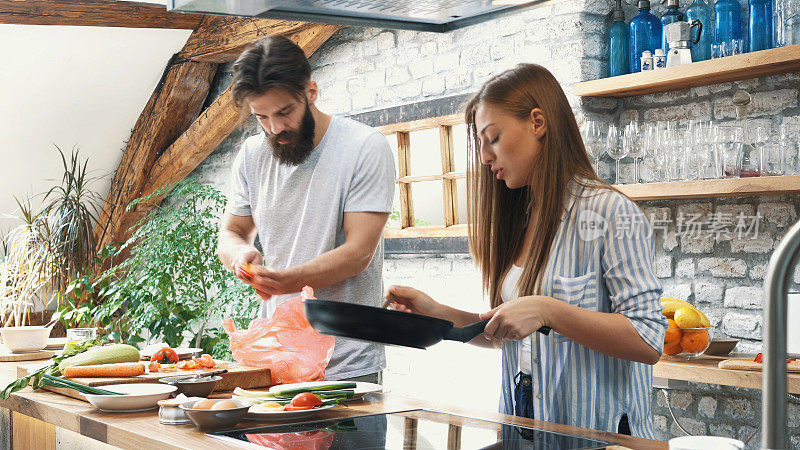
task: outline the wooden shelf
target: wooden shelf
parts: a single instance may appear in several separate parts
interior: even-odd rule
[[[704,356],[694,360],[686,361],[664,357],[653,367],[653,377],[721,385],[741,387],[755,389],[761,389],[762,383],[762,372],[742,370],[722,369],[718,367],[719,361],[727,358]],[[800,395],[800,374],[790,373],[787,377],[787,392]]]
[[[575,94],[579,96],[610,97],[619,98],[688,88],[800,71],[800,45],[789,46],[697,62],[691,64],[576,83],[574,87]]]
[[[614,186],[633,200],[637,201],[648,200],[686,199],[777,195],[800,194],[800,175],[787,175],[783,176],[770,176],[746,178],[738,178],[707,180],[620,185]]]

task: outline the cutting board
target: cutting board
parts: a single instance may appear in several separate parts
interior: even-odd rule
[[[54,351],[42,350],[35,352],[17,353],[13,353],[5,347],[5,345],[0,344],[0,362],[6,362],[44,360],[52,358],[54,355]]]
[[[763,364],[755,362],[752,358],[737,358],[733,359],[726,359],[719,362],[718,367],[722,369],[742,370],[761,371]],[[787,371],[791,373],[800,373],[800,361],[794,361],[787,364]]]
[[[215,386],[214,392],[223,391],[230,391],[237,387],[245,389],[266,388],[272,385],[270,369],[249,367],[235,362],[217,361],[217,365],[212,369],[207,369],[206,371],[225,369],[229,372],[219,375],[223,378]],[[189,371],[148,373],[135,377],[125,377],[69,378],[72,381],[89,386],[109,386],[117,384],[157,382],[161,378],[182,375],[190,375],[204,372],[202,370]],[[82,400],[86,401],[82,394],[72,389],[67,389],[45,386],[44,389]],[[30,367],[18,366],[18,378],[27,375]],[[110,386],[109,390],[114,390]]]

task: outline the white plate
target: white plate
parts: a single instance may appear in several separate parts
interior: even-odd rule
[[[189,348],[179,347],[173,349],[181,360],[190,358],[201,352],[204,349],[198,348]],[[141,358],[144,360],[150,360],[153,354],[154,354],[160,349],[165,347],[167,345],[159,344],[153,344],[147,346],[140,351]]]
[[[157,407],[157,402],[169,398],[171,393],[177,390],[177,387],[160,383],[130,383],[126,384],[122,384],[103,386],[98,388],[126,394],[127,395],[104,395],[84,394],[87,400],[94,406],[104,412],[135,412],[149,410]]]
[[[356,382],[356,386],[354,390],[354,399],[360,398],[369,393],[382,392],[382,385],[365,382]],[[306,388],[327,385],[332,383],[336,383],[336,381],[318,381],[316,382],[306,382],[287,384],[277,385],[270,388],[270,392],[273,392],[289,388]]]
[[[308,410],[292,411],[258,412],[248,411],[245,420],[264,421],[277,421],[290,420],[308,417],[317,414],[318,412],[332,408],[338,405],[328,405]]]

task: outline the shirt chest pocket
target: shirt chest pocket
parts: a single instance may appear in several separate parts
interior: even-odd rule
[[[553,281],[552,297],[563,302],[582,308],[596,311],[598,303],[597,278],[597,273],[593,271],[577,277],[568,277],[556,276]],[[568,341],[569,339],[557,333],[554,333],[554,338],[557,343]]]

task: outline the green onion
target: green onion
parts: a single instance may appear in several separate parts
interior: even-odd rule
[[[103,389],[84,385],[65,379],[55,377],[48,374],[43,374],[43,383],[54,387],[74,389],[85,394],[100,395],[126,395],[122,393],[110,391]]]
[[[356,388],[356,382],[340,382],[338,383],[333,383],[310,387],[304,387],[282,388],[279,386],[270,387],[270,393],[277,397],[285,398],[286,397],[292,397],[297,394],[305,392],[330,391],[335,390],[352,389]]]

